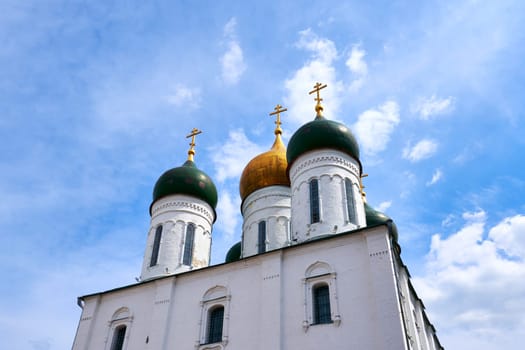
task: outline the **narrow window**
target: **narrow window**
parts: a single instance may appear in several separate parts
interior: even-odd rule
[[[159,253],[160,245],[162,234],[162,225],[161,225],[157,227],[155,234],[152,252],[150,263],[150,267],[157,265]]]
[[[209,314],[207,334],[207,343],[213,343],[222,341],[223,326],[224,310],[224,306],[219,306],[210,310]]]
[[[123,347],[126,330],[126,326],[124,325],[125,326],[120,326],[115,329],[112,342],[111,349],[112,350],[122,350]]]
[[[258,227],[258,253],[264,253],[266,250],[266,222],[264,221],[260,221]]]
[[[332,323],[331,314],[329,288],[327,284],[321,284],[314,287],[313,292],[313,318],[314,324],[319,324]]]
[[[186,234],[186,238],[184,246],[183,260],[183,264],[186,265],[191,266],[192,259],[193,255],[194,235],[195,231],[195,226],[193,223],[189,223],[187,227]]]
[[[316,179],[312,179],[309,184],[310,188],[310,211],[311,223],[316,223],[320,221],[319,200],[319,189],[318,180]]]
[[[346,177],[345,182],[346,197],[347,203],[348,221],[351,223],[356,224],[355,202],[354,196],[353,193],[353,185],[350,179]]]

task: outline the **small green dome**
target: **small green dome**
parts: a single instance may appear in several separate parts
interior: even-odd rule
[[[228,263],[240,260],[241,258],[241,242],[239,241],[230,248],[226,255],[225,262]]]
[[[320,149],[336,149],[349,155],[359,162],[359,148],[356,139],[348,127],[338,122],[326,119],[323,117],[317,117],[314,120],[304,125],[296,131],[290,140],[287,149],[287,154],[288,168],[301,155],[309,151]]]
[[[397,227],[391,218],[386,215],[385,214],[374,209],[365,202],[364,204],[366,217],[366,222],[367,226],[375,226],[385,224],[389,221],[393,222],[392,223],[392,233],[394,237],[394,241],[397,242],[398,238],[398,232]]]
[[[153,198],[152,205],[159,199],[166,196],[176,194],[182,194],[192,196],[203,200],[207,203],[214,209],[216,208],[218,197],[216,188],[210,177],[202,171],[198,169],[193,161],[187,160],[182,166],[171,169],[162,174],[156,183],[153,192]],[[150,210],[151,213],[151,205]]]

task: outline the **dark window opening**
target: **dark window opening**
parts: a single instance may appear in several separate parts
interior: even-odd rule
[[[353,185],[350,179],[346,178],[345,180],[345,184],[346,196],[347,203],[348,221],[351,223],[356,224],[357,222],[356,218],[355,205],[355,201],[353,193]]]
[[[183,264],[186,265],[191,266],[193,255],[194,238],[195,230],[195,226],[193,223],[189,223],[187,227],[186,234],[186,238],[184,246],[183,260]]]
[[[310,211],[311,223],[316,223],[320,221],[319,195],[319,187],[318,180],[316,179],[312,179],[314,180],[311,180],[309,185],[310,193]]]
[[[111,350],[122,350],[124,342],[126,330],[126,326],[120,326],[115,329],[111,347]]]
[[[264,253],[266,250],[266,222],[264,221],[260,221],[258,227],[258,253]]]
[[[222,341],[223,325],[224,313],[224,306],[219,306],[210,310],[208,319],[207,336],[207,343],[214,343]]]
[[[150,267],[155,266],[158,262],[158,260],[160,245],[162,234],[162,225],[161,225],[157,227],[155,234],[152,252],[150,263]]]
[[[329,286],[325,284],[321,284],[314,287],[313,292],[313,324],[321,324],[332,323],[330,303]]]

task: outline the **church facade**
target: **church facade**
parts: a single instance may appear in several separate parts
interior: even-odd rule
[[[196,167],[194,160],[195,137],[200,131],[192,130],[188,159],[182,166],[166,171],[155,184],[150,212],[151,219],[140,280],[135,284],[77,298],[82,311],[73,346],[74,350],[194,349],[198,350],[243,349],[442,349],[434,328],[427,318],[423,304],[412,287],[409,272],[401,260],[397,229],[392,219],[368,206],[361,181],[363,176],[358,144],[346,125],[324,118],[319,92],[326,86],[318,83],[312,92],[317,94],[316,118],[297,130],[286,148],[281,139],[280,114],[287,110],[278,105],[272,114],[277,116],[274,142],[270,150],[254,158],[246,166],[240,180],[241,210],[243,218],[242,239],[229,250],[225,263],[209,266],[213,224],[216,218],[217,191],[210,177]]]

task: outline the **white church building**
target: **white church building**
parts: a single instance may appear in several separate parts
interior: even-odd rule
[[[210,266],[212,231],[216,217],[217,191],[210,177],[197,168],[193,160],[196,129],[189,135],[192,139],[187,161],[182,166],[166,171],[155,184],[150,212],[151,217],[140,280],[135,284],[77,298],[82,311],[72,349],[77,350],[221,350],[248,350],[357,349],[362,350],[443,349],[410,280],[408,270],[401,260],[396,227],[392,220],[367,204],[361,181],[363,174],[358,145],[351,131],[344,124],[324,118],[319,91],[326,86],[318,83],[312,92],[317,94],[316,119],[298,128],[286,148],[281,139],[280,113],[286,111],[278,105],[272,114],[277,116],[274,143],[270,150],[257,156],[246,165],[240,181],[241,209],[243,219],[242,240],[231,248],[224,263]]]

